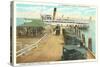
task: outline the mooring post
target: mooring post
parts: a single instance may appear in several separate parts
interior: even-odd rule
[[[75,25],[74,29],[75,27],[75,35],[77,31],[77,26]]]
[[[81,38],[81,33],[79,29],[79,38]]]
[[[78,26],[77,28],[76,34],[78,37]]]
[[[88,47],[92,52],[92,38],[89,37],[88,40]]]
[[[82,42],[84,43],[81,45],[85,47],[85,36],[86,35],[82,34]]]

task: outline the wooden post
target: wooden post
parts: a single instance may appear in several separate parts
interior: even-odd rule
[[[37,32],[35,32],[36,34],[36,38],[38,35],[37,34],[38,30],[38,26],[35,31]]]
[[[85,46],[85,36],[86,35],[82,34],[82,41],[83,45],[81,46]]]
[[[76,29],[76,34],[78,37],[78,26]]]
[[[88,38],[88,47],[92,52],[92,39],[90,38]]]
[[[81,31],[79,29],[79,36],[81,39]]]
[[[77,25],[75,25],[75,35],[77,31]]]

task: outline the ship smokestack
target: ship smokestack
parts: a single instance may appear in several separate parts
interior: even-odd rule
[[[53,16],[53,20],[55,20],[56,12],[57,8],[54,8]]]

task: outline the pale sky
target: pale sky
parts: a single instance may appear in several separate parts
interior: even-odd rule
[[[34,3],[32,4],[16,4],[17,16],[19,18],[40,18],[40,14],[48,14],[52,15],[53,14],[53,10],[55,6],[57,8],[57,12],[56,16],[59,17],[63,15],[66,17],[70,16],[71,17],[91,17],[89,16],[95,17],[96,15],[96,9],[94,8],[85,7],[75,6],[56,6],[52,5],[54,6],[50,5],[45,5],[47,6],[41,5],[34,5]]]

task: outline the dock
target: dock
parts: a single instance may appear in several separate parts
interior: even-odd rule
[[[54,7],[53,12],[53,14],[45,14],[44,11],[42,15],[42,13],[38,13],[40,14],[40,17],[36,19],[37,18],[28,19],[28,18],[23,20],[27,21],[25,22],[21,25],[17,26],[17,33],[16,37],[20,37],[18,38],[16,38],[16,62],[19,63],[23,63],[40,62],[58,61],[66,61],[87,59],[94,59],[96,58],[94,53],[91,51],[93,51],[92,47],[92,39],[94,38],[89,37],[85,38],[86,33],[81,31],[86,30],[88,30],[90,27],[90,23],[92,19],[92,17],[91,17],[88,19],[83,18],[83,15],[81,18],[81,14],[79,18],[75,17],[76,18],[66,16],[66,14],[56,15],[60,12],[56,13],[58,8]],[[27,38],[22,38],[25,37]],[[67,31],[64,31],[65,30]]]
[[[31,49],[28,53],[27,55],[27,53],[17,57],[17,63],[21,63],[32,62],[38,62],[43,61],[41,62],[46,61],[56,61],[61,60],[62,53],[63,49],[63,43],[64,43],[62,35],[58,36],[56,36],[53,34],[49,34],[47,38],[44,38],[46,39],[42,41],[41,44],[37,44],[40,45],[36,48]]]
[[[34,62],[40,62],[55,61],[60,61],[62,58],[63,54],[64,40],[63,35],[62,34],[58,36],[57,36],[53,34],[48,34],[44,39],[39,42],[41,43],[36,44],[39,46],[35,48],[33,48],[27,52],[22,54],[23,55],[21,55],[15,58],[17,58],[17,63],[21,63]],[[89,50],[86,50],[87,58],[88,59],[95,59],[95,57],[91,54]],[[72,36],[77,37],[75,35]]]

